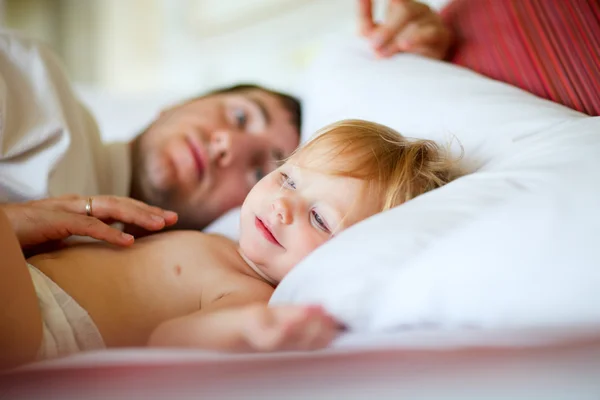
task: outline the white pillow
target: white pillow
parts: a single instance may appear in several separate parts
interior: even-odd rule
[[[385,124],[410,137],[428,138],[445,143],[455,136],[465,148],[464,164],[472,173],[446,186],[356,225],[310,255],[285,278],[276,290],[270,303],[319,303],[354,330],[379,330],[433,326],[525,326],[600,323],[600,307],[583,307],[600,303],[600,260],[595,251],[600,224],[592,205],[600,205],[600,121],[462,68],[409,55],[401,55],[389,60],[375,60],[367,46],[354,40],[333,41],[325,48],[306,81],[304,138],[322,126],[342,118],[361,118]]]

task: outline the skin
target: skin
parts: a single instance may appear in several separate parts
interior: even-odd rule
[[[303,167],[292,159],[266,177],[252,190],[242,208],[242,231],[240,245],[222,237],[193,231],[177,231],[158,234],[137,240],[132,246],[119,248],[102,243],[79,244],[57,251],[30,257],[27,261],[42,271],[88,312],[108,347],[141,346],[177,346],[229,351],[260,351],[313,349],[325,346],[334,338],[338,329],[337,323],[320,308],[307,306],[266,307],[276,283],[303,258],[338,232],[376,212],[378,206],[370,200],[361,201],[358,205],[346,199],[359,197],[364,193],[365,183],[354,179],[324,175]],[[15,307],[19,309],[17,325],[25,331],[15,337],[30,338],[14,359],[29,361],[39,345],[40,316],[31,287],[23,257],[18,249],[2,249],[14,256],[14,262],[3,267],[4,285],[14,289],[1,296],[28,294]],[[261,218],[280,244],[275,244],[264,230],[256,225],[256,217]],[[15,326],[15,321],[4,321],[0,319],[0,326]],[[7,339],[5,346],[13,348],[15,344]],[[12,298],[0,299],[12,303]]]
[[[376,55],[381,58],[388,58],[398,53],[405,52],[416,54],[435,59],[441,59],[445,58],[454,39],[451,30],[447,27],[439,14],[424,3],[412,0],[388,0],[383,21],[376,21],[373,14],[373,0],[358,0],[358,22],[361,35],[368,39]]]
[[[296,265],[307,255],[323,244],[340,231],[377,212],[378,205],[373,198],[363,196],[364,182],[357,179],[336,177],[323,174],[302,166],[295,157],[259,182],[247,197],[242,208],[240,246],[242,252],[271,282],[278,283]],[[256,235],[258,225],[263,225],[275,240],[265,240],[264,235]],[[317,158],[327,156],[316,150],[311,156]],[[354,204],[357,198],[361,199],[360,207]]]
[[[176,106],[163,112],[149,129],[132,142],[133,171],[131,196],[144,202],[177,212],[179,216],[178,228],[202,229],[232,208],[240,206],[253,185],[263,176],[274,168],[274,162],[288,157],[298,145],[298,131],[290,122],[290,116],[274,95],[262,90],[249,90],[241,93],[230,93],[206,96]],[[377,56],[386,58],[401,52],[413,53],[442,60],[447,54],[454,37],[437,12],[420,2],[411,0],[388,0],[383,21],[374,20],[372,0],[358,0],[358,24],[362,35],[368,39]],[[264,119],[257,101],[270,117]],[[127,229],[136,236],[146,232]]]
[[[291,121],[290,113],[286,111],[275,96],[263,90],[247,90],[242,92],[211,95],[195,99],[164,111],[148,129],[132,142],[132,153],[133,171],[131,196],[146,203],[177,212],[179,216],[178,228],[201,229],[232,208],[240,206],[254,184],[275,167],[275,163],[289,156],[299,144],[299,134]]]
[[[178,228],[201,229],[231,209],[240,206],[252,186],[263,176],[274,168],[274,162],[287,158],[298,145],[298,131],[290,122],[290,116],[274,95],[262,90],[249,90],[244,92],[221,94],[202,97],[166,110],[145,132],[132,143],[133,161],[133,178],[131,196],[149,204],[176,211],[179,215]],[[409,0],[388,0],[384,18],[381,22],[374,19],[372,0],[358,0],[358,22],[361,34],[369,40],[378,57],[389,57],[402,51],[442,60],[447,54],[453,40],[450,29],[446,27],[439,14],[421,2]],[[197,168],[194,153],[198,154],[203,167]],[[256,101],[262,106],[269,118],[264,118]]]

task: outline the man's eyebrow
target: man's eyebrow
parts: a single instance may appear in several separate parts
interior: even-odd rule
[[[261,114],[264,120],[265,120],[266,126],[269,126],[271,122],[271,115],[270,115],[268,110],[263,101],[255,97],[250,97],[249,95],[248,100],[250,101],[259,108]]]
[[[285,157],[283,151],[277,148],[276,148],[271,151],[271,154],[273,158],[277,163],[281,163],[285,162]]]

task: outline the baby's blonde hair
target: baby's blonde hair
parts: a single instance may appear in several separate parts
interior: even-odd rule
[[[444,148],[432,140],[408,139],[389,127],[368,121],[352,119],[344,120],[328,125],[317,132],[314,138],[299,149],[292,157],[301,160],[310,159],[309,167],[327,174],[355,178],[368,182],[370,191],[381,200],[380,211],[388,210],[431,190],[441,187],[461,175],[456,158],[452,158],[448,148]]]

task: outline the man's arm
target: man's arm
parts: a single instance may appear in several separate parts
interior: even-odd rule
[[[34,360],[39,348],[42,337],[42,327],[41,314],[38,306],[37,297],[24,257],[15,234],[8,219],[0,206],[0,371],[4,369],[13,368]]]

